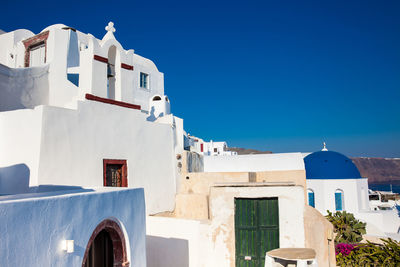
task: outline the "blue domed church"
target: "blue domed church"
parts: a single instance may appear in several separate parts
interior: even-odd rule
[[[351,159],[340,153],[332,151],[328,151],[324,142],[323,150],[306,155],[304,161],[306,177],[308,204],[316,209],[324,215],[326,215],[328,210],[332,212],[341,211],[346,211],[354,214],[356,218],[367,223],[366,230],[368,235],[383,237],[389,237],[400,240],[400,218],[394,210],[381,210],[377,211],[371,210],[369,206],[368,185],[368,179],[361,176],[359,171]]]
[[[324,148],[320,151],[309,154],[304,159],[306,174],[306,178],[308,201],[309,205],[314,207],[323,214],[327,214],[327,210],[334,212],[341,211],[356,212],[369,209],[368,196],[368,179],[361,176],[359,171],[351,159],[340,153],[328,150],[324,143]]]

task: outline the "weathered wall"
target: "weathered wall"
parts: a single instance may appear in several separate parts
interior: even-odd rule
[[[179,193],[189,193],[206,194],[208,195],[210,191],[210,187],[217,183],[222,183],[245,182],[249,182],[249,172],[220,172],[222,173],[209,172],[199,173],[183,173],[181,177],[181,184]]]
[[[143,189],[113,190],[100,189],[96,192],[84,192],[89,190],[55,192],[14,196],[14,198],[0,199],[0,215],[1,219],[0,230],[1,241],[0,246],[0,266],[81,266],[83,258],[89,239],[97,225],[106,218],[116,221],[124,231],[128,253],[128,259],[132,266],[146,266],[145,247],[145,207]],[[75,251],[69,255],[61,249],[61,242],[66,239],[74,240]],[[121,209],[121,203],[130,204]]]
[[[195,194],[191,193],[189,194],[181,193],[176,195],[176,199],[174,212],[173,212],[172,216],[178,218],[190,219],[201,220],[205,220],[209,219],[208,194]]]
[[[232,184],[235,179],[228,179],[233,174],[226,174],[225,184],[214,185],[214,183],[222,180],[217,178],[219,174],[203,173],[203,175],[195,173],[195,177],[200,180],[208,177],[209,181],[204,183],[201,187],[197,188],[191,193],[185,192],[177,195],[177,206],[173,214],[163,214],[163,216],[169,216],[174,218],[154,216],[148,217],[147,234],[147,254],[149,266],[214,266],[218,267],[225,266],[235,266],[235,241],[234,218],[234,197],[255,198],[278,197],[279,209],[280,247],[305,247],[304,220],[303,216],[304,208],[304,191],[302,187],[292,184],[263,184],[249,183],[245,184],[241,181],[248,180],[248,173],[235,173],[236,183]],[[210,195],[204,193],[206,187]],[[190,190],[184,184],[185,190]],[[208,201],[208,209],[205,207]]]
[[[204,163],[203,156],[197,153],[188,151],[183,151],[182,158],[182,171],[183,173],[202,172],[204,171]]]
[[[279,231],[280,235],[279,240],[281,248],[288,247],[304,247],[305,243],[304,222],[303,214],[304,210],[304,204],[303,197],[304,191],[302,187],[298,186],[277,186],[257,185],[250,185],[216,186],[211,188],[210,197],[210,214],[211,222],[210,229],[210,237],[212,241],[210,253],[211,263],[215,266],[226,266],[235,267],[235,244],[234,211],[235,211],[234,202],[234,198],[255,198],[278,197],[279,209]]]
[[[336,266],[335,250],[333,236],[333,225],[318,211],[310,206],[306,205],[304,211],[304,215],[305,239],[305,247],[314,249],[316,251],[317,257],[318,266],[325,267]]]

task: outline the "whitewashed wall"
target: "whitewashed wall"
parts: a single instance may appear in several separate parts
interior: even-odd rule
[[[2,152],[0,158],[0,167],[6,167],[19,164],[25,164],[29,169],[31,174],[29,184],[32,186],[40,184],[74,185],[85,186],[103,186],[103,159],[127,159],[128,187],[144,187],[146,195],[147,213],[154,213],[173,209],[176,189],[176,159],[174,147],[174,130],[171,125],[145,121],[147,116],[140,111],[92,101],[80,102],[77,110],[45,106],[34,109],[0,113],[1,137]]]
[[[370,211],[368,204],[368,178],[363,178],[359,179],[307,179],[307,188],[314,190],[315,208],[324,215],[326,215],[328,210],[335,213],[335,193],[336,189],[340,189],[344,192],[343,199],[343,210],[354,214],[355,218],[367,223],[366,229],[368,235],[384,236],[390,233],[397,233],[400,228],[400,218],[395,210],[383,211]],[[400,239],[400,236],[396,237]]]
[[[368,190],[368,178],[362,178],[360,179],[307,179],[306,181],[308,189],[312,189],[314,192],[315,204],[315,208],[323,214],[326,215],[328,210],[335,213],[335,191],[338,189],[342,190],[344,194],[342,199],[343,201],[343,210],[353,213],[358,212],[362,210],[368,210],[368,194],[363,193],[364,189]]]
[[[0,112],[5,111],[28,108],[32,108],[38,105],[49,104],[49,65],[39,67],[16,69],[5,66],[0,64]]]
[[[182,267],[213,266],[218,267],[227,266],[234,266],[235,258],[234,197],[250,198],[278,197],[279,213],[279,219],[280,247],[304,247],[305,243],[304,222],[304,193],[303,188],[296,186],[267,186],[263,185],[255,187],[245,186],[228,186],[212,187],[210,193],[210,221],[204,221],[157,217],[147,217],[147,252],[148,266]]]
[[[89,192],[82,190],[74,192],[69,191],[53,192],[37,194],[19,195],[8,199],[0,198],[0,213],[1,217],[0,230],[1,241],[0,246],[0,266],[19,266],[23,267],[34,266],[82,266],[83,257],[90,237],[98,224],[106,218],[117,221],[126,235],[128,258],[132,266],[146,266],[145,247],[145,203],[142,189],[114,190],[99,189],[99,191]],[[61,248],[61,242],[66,239],[74,240],[75,248],[73,253],[69,254],[64,252]]]
[[[20,41],[28,38],[34,35],[31,31],[23,29],[19,29],[8,33],[1,34],[0,39],[0,63],[11,68],[17,68],[24,67],[24,63],[25,49],[23,45]]]
[[[210,252],[209,258],[213,266],[233,266],[235,261],[235,243],[234,214],[235,210],[234,203],[234,198],[254,198],[277,197],[279,209],[279,248],[304,247],[305,243],[304,220],[304,192],[302,187],[298,186],[267,186],[263,185],[255,186],[244,186],[236,184],[226,185],[222,185],[212,187],[210,191],[210,215],[211,219],[210,232],[213,241]]]
[[[304,162],[301,153],[281,153],[279,154],[268,154],[246,155],[220,156],[216,157],[210,156],[204,156],[204,172],[246,172],[269,171],[294,170],[304,170]]]
[[[32,110],[28,109],[4,112],[0,112],[0,146],[1,150],[0,157],[0,186],[0,194],[10,194],[22,192],[26,192],[26,185],[31,186],[38,185],[38,177],[40,154],[40,143],[42,132],[42,116],[43,106],[39,106]],[[6,171],[14,169],[18,174],[8,172]],[[28,174],[24,171],[18,171],[27,168]]]
[[[155,64],[150,60],[135,54],[133,50],[125,50],[112,34],[107,35],[101,40],[96,38],[92,35],[74,31],[62,24],[55,24],[46,28],[41,32],[50,31],[46,43],[46,62],[49,74],[46,86],[21,81],[22,87],[29,88],[30,92],[41,92],[39,96],[33,95],[37,98],[46,99],[46,101],[34,102],[36,105],[45,104],[62,107],[76,107],[76,100],[83,100],[87,92],[102,97],[107,97],[107,64],[93,59],[95,55],[108,58],[109,48],[113,46],[117,48],[115,65],[116,79],[115,100],[141,105],[142,110],[149,111],[149,100],[154,94],[164,95],[164,78],[163,73],[159,72]],[[17,30],[0,36],[0,63],[11,68],[24,67],[25,48],[22,41],[35,35],[27,30]],[[149,75],[149,88],[140,88],[140,71]],[[79,74],[79,87],[67,80],[67,73]],[[0,92],[13,86],[13,83],[9,84],[7,78],[0,77]],[[121,63],[133,66],[134,70],[127,70],[121,67]],[[5,86],[1,86],[1,79],[3,79]],[[25,75],[29,79],[29,73]],[[33,68],[24,68],[28,70]]]
[[[208,248],[210,245],[208,237],[208,233],[209,227],[206,223],[194,220],[160,217],[155,217],[149,216],[146,220],[147,223],[146,228],[147,233],[146,240],[147,263],[147,267],[157,267],[161,266],[166,267],[183,267],[214,266],[212,265],[206,265]]]
[[[367,234],[369,235],[384,236],[388,236],[397,240],[400,241],[400,218],[396,212],[391,210],[384,210],[380,211],[370,211],[358,212],[354,213],[355,218],[367,223],[366,228]]]

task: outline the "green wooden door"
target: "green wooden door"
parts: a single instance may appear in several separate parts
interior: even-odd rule
[[[235,226],[236,266],[239,267],[263,267],[265,260],[265,252],[266,252],[279,247],[279,221],[278,198],[247,199],[243,198],[235,198]]]

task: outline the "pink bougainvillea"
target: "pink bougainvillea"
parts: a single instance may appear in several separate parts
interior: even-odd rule
[[[336,245],[335,249],[335,253],[337,256],[340,252],[343,256],[346,256],[350,254],[356,247],[356,245],[344,243],[340,243]]]

